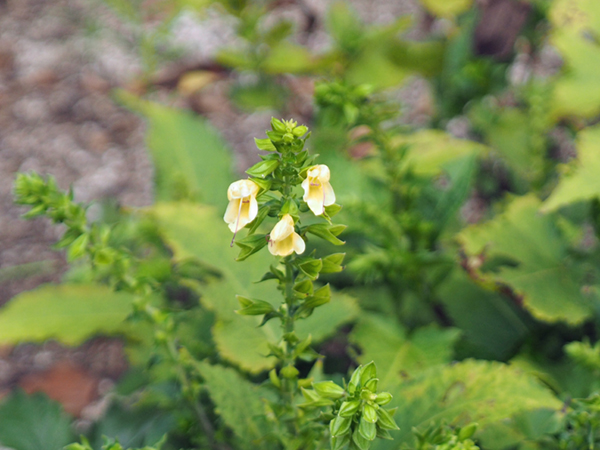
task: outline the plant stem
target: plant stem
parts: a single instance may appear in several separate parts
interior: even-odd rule
[[[210,447],[216,450],[222,449],[229,450],[229,446],[217,444],[214,437],[215,432],[210,420],[203,407],[200,403],[193,398],[193,392],[191,388],[191,382],[186,370],[180,362],[179,353],[176,347],[174,339],[171,338],[165,343],[168,353],[176,367],[176,371],[183,391],[185,400],[189,403],[197,418],[207,438],[208,438]]]

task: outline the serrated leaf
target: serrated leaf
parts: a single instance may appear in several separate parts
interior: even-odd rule
[[[235,434],[244,449],[259,448],[271,448],[264,439],[269,430],[264,411],[264,405],[262,399],[264,395],[257,387],[242,377],[232,369],[217,365],[211,365],[200,361],[196,366],[204,381],[202,386],[207,389],[220,417]],[[239,403],[243,399],[243,404]]]
[[[122,331],[123,322],[132,311],[133,295],[121,292],[114,292],[107,286],[87,284],[64,284],[60,285],[44,285],[34,290],[22,293],[10,300],[0,311],[0,344],[17,344],[23,342],[39,342],[49,339],[54,339],[68,345],[77,345],[97,334],[114,334]]]
[[[452,348],[459,335],[459,331],[455,329],[440,329],[434,326],[421,327],[409,338],[404,327],[392,320],[374,315],[363,315],[353,330],[350,338],[353,343],[359,346],[362,352],[358,360],[362,365],[373,360],[377,368],[380,388],[384,389],[397,383],[401,374],[412,376],[423,370],[449,362],[453,353]]]
[[[75,439],[71,430],[71,419],[62,409],[60,405],[42,394],[28,396],[21,391],[17,391],[0,405],[0,445],[17,450],[53,450],[60,449]]]
[[[502,363],[482,361],[467,360],[442,368],[433,368],[412,379],[406,380],[390,391],[394,397],[392,404],[399,405],[394,418],[401,430],[391,433],[394,438],[393,443],[377,442],[376,449],[388,449],[397,448],[413,439],[412,428],[423,429],[433,423],[439,423],[443,421],[452,426],[462,426],[476,421],[482,428],[508,419],[517,413],[545,408],[558,409],[562,407],[562,403],[549,390],[533,377]]]
[[[579,324],[592,314],[591,300],[583,295],[580,282],[582,277],[575,265],[571,264],[567,258],[567,245],[558,232],[550,216],[545,216],[539,213],[540,202],[532,195],[514,198],[503,213],[489,222],[470,227],[462,231],[458,236],[468,255],[485,254],[486,258],[507,258],[517,263],[517,267],[504,265],[492,273],[482,273],[484,277],[510,286],[517,294],[522,296],[524,306],[537,318],[549,322],[563,321],[573,325]]]
[[[570,172],[562,176],[560,181],[549,197],[542,205],[541,211],[546,212],[553,211],[561,207],[577,201],[585,201],[600,197],[600,126],[596,126],[585,129],[577,135],[577,160],[569,165]]]
[[[145,116],[149,121],[149,131],[147,137],[147,144],[154,162],[157,200],[171,200],[185,198],[200,200],[204,203],[223,207],[227,202],[227,190],[231,177],[231,156],[228,146],[215,129],[205,120],[188,112],[167,107],[140,99],[123,91],[118,91],[117,98],[129,107]]]
[[[257,329],[261,319],[240,316],[234,312],[239,306],[235,296],[240,295],[245,297],[267,299],[276,307],[281,296],[274,283],[256,283],[276,259],[265,250],[255,254],[251,263],[235,261],[234,250],[229,247],[231,234],[220,216],[214,209],[190,203],[164,203],[155,205],[149,211],[158,223],[160,232],[173,251],[175,260],[184,260],[188,258],[196,258],[211,266],[222,275],[221,279],[203,286],[201,301],[205,307],[215,312],[218,320],[213,328],[213,334],[216,345],[222,357],[248,371],[255,373],[272,368],[276,360],[264,356],[270,354],[269,343],[277,343],[281,336],[280,324],[273,320]],[[318,308],[309,320],[296,322],[296,331],[301,340],[311,334],[314,342],[319,342],[334,333],[337,327],[354,319],[358,313],[358,308],[354,299],[346,295],[337,293],[332,295],[332,301]]]

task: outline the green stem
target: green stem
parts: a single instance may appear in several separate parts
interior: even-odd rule
[[[181,385],[185,400],[189,403],[201,426],[209,442],[210,447],[216,450],[230,450],[228,446],[217,444],[215,440],[215,432],[211,422],[203,407],[193,396],[192,384],[190,379],[186,370],[180,362],[179,354],[174,339],[170,338],[164,343],[170,357],[175,365],[178,378]]]

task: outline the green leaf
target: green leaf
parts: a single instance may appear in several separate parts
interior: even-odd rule
[[[512,300],[496,292],[484,289],[473,282],[462,269],[456,269],[438,289],[438,295],[453,323],[462,333],[461,348],[465,354],[484,359],[506,360],[511,356],[518,345],[528,334],[528,330],[524,312],[517,308]]]
[[[316,382],[312,383],[312,386],[317,393],[322,397],[334,399],[338,399],[342,397],[345,393],[344,389],[332,381],[324,381],[320,382]]]
[[[268,314],[274,311],[273,306],[268,302],[260,300],[253,300],[247,299],[241,296],[237,296],[238,300],[242,304],[243,308],[236,311],[239,315],[263,315]],[[250,304],[245,303],[250,300]]]
[[[541,210],[544,212],[553,211],[561,207],[574,202],[585,201],[600,197],[600,150],[600,126],[596,126],[585,129],[577,135],[577,160],[573,162],[568,166],[569,170],[561,178],[560,182],[548,198],[543,204]]]
[[[117,441],[126,449],[147,447],[143,450],[148,450],[164,436],[177,428],[177,421],[173,414],[149,405],[133,407],[125,402],[114,402],[100,421],[95,423],[91,432],[86,434],[90,440],[91,448],[100,449],[108,436]]]
[[[467,11],[471,6],[474,0],[422,0],[422,3],[429,12],[437,16],[444,17],[453,17]]]
[[[330,285],[328,284],[316,290],[313,295],[309,297],[304,301],[303,305],[307,308],[315,308],[323,305],[331,301],[331,292]]]
[[[245,172],[254,177],[258,177],[263,178],[270,174],[277,168],[280,163],[278,159],[270,159],[261,161],[250,168]]]
[[[242,239],[236,240],[234,243],[241,248],[240,252],[235,260],[239,261],[243,261],[260,250],[267,245],[268,241],[265,234],[253,234]]]
[[[64,412],[59,404],[49,399],[43,394],[28,396],[21,391],[17,391],[0,405],[0,442],[3,446],[18,450],[53,450],[60,449],[75,439],[71,430],[71,418]]]
[[[374,440],[376,437],[376,424],[367,420],[363,415],[360,420],[358,430],[361,435],[366,439],[370,441]]]
[[[212,365],[202,362],[197,362],[196,367],[204,380],[203,384],[215,405],[217,413],[225,423],[235,434],[244,449],[259,448],[272,448],[264,440],[269,431],[265,416],[263,400],[264,394],[260,392],[258,388],[249,382],[232,369],[217,365]]]
[[[322,268],[323,264],[321,259],[316,259],[309,257],[304,258],[298,258],[298,267],[302,273],[312,280],[317,279]]]
[[[290,73],[305,73],[310,71],[318,65],[319,61],[315,59],[305,47],[288,41],[282,41],[270,48],[270,52],[264,63],[264,68],[265,72],[273,74]]]
[[[500,108],[492,121],[486,119],[487,114],[481,113],[479,109],[475,107],[470,115],[475,125],[479,125],[488,145],[496,151],[500,156],[519,177],[525,180],[534,180],[538,178],[545,162],[540,152],[536,148],[532,141],[538,134],[532,126],[527,113],[517,108]]]
[[[437,424],[444,422],[453,426],[463,426],[476,421],[482,428],[494,423],[503,421],[518,413],[543,408],[560,409],[563,405],[550,391],[533,377],[502,363],[469,360],[442,368],[433,368],[413,378],[404,381],[391,391],[394,397],[392,404],[398,405],[398,410],[394,417],[401,431],[391,433],[394,438],[394,443],[379,442],[376,449],[400,448],[401,444],[411,442],[413,438],[411,429],[415,427],[421,430],[433,423]]]
[[[306,232],[313,234],[335,245],[342,245],[345,243],[336,237],[347,227],[342,225],[314,224],[306,227]]]
[[[271,140],[267,138],[263,139],[259,139],[255,138],[255,143],[256,145],[259,150],[268,151],[276,151],[276,147],[273,144]]]
[[[583,295],[581,282],[583,275],[567,257],[567,245],[558,232],[550,217],[539,214],[540,201],[532,195],[521,197],[515,197],[508,206],[505,212],[488,222],[470,227],[461,232],[458,237],[468,255],[478,255],[483,253],[487,259],[501,258],[516,263],[511,265],[502,265],[493,272],[485,272],[481,275],[489,280],[510,286],[522,299],[524,306],[538,319],[549,322],[564,321],[571,325],[579,324],[592,314],[591,300]]]
[[[62,284],[64,285],[44,285],[34,290],[22,293],[10,300],[0,311],[0,344],[17,344],[23,342],[39,342],[49,339],[54,339],[67,345],[77,345],[97,334],[116,334],[123,330],[123,322],[132,311],[132,296],[126,293],[116,292],[105,286],[84,284],[80,285]]]
[[[345,253],[336,253],[322,258],[322,267],[319,273],[334,273],[341,272],[343,269],[342,263],[345,257]]]
[[[255,373],[272,368],[276,360],[264,356],[270,353],[269,343],[277,343],[282,333],[279,324],[272,321],[259,328],[260,318],[243,317],[233,311],[239,308],[235,295],[251,298],[273,299],[273,306],[278,308],[281,296],[274,283],[256,283],[277,259],[265,251],[256,253],[251,263],[237,262],[229,245],[231,234],[221,217],[214,209],[190,203],[165,203],[156,205],[148,211],[157,222],[160,233],[173,251],[175,262],[195,257],[221,274],[221,278],[201,287],[201,301],[205,307],[215,312],[218,320],[213,328],[214,340],[221,356],[248,371]],[[314,342],[319,342],[334,333],[339,326],[352,320],[358,315],[358,309],[355,300],[345,294],[332,294],[332,301],[316,309],[310,320],[300,321],[296,324],[296,331],[301,340],[311,334]]]
[[[487,151],[487,147],[479,143],[468,140],[454,138],[449,134],[440,130],[424,130],[408,135],[399,136],[394,142],[398,145],[408,145],[407,153],[404,160],[413,170],[416,174],[426,176],[435,176],[442,172],[446,165],[454,161],[466,158],[471,158]]]
[[[572,116],[590,118],[596,116],[600,110],[600,85],[598,81],[598,74],[600,70],[600,47],[592,36],[597,36],[600,31],[600,8],[598,2],[591,0],[558,0],[553,3],[549,15],[554,27],[549,40],[560,53],[564,61],[563,72],[559,78],[554,82],[554,89],[552,101],[552,114],[556,119],[567,116]]]
[[[119,91],[118,98],[130,108],[144,115],[149,121],[149,131],[147,137],[147,143],[154,161],[156,189],[155,193],[157,200],[169,200],[185,198],[200,200],[204,203],[223,207],[227,202],[226,194],[231,178],[231,158],[228,146],[215,130],[209,125],[207,121],[188,112],[174,109],[140,99],[123,91]]]
[[[452,348],[459,335],[458,329],[440,329],[434,326],[420,328],[409,338],[405,329],[394,321],[383,317],[372,315],[363,315],[353,330],[350,338],[352,342],[360,347],[361,354],[358,360],[361,364],[374,361],[377,368],[380,387],[384,389],[397,383],[401,373],[412,377],[419,372],[434,366],[443,364],[451,361],[453,352]]]

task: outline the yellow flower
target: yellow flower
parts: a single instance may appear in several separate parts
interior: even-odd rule
[[[256,197],[259,191],[259,186],[252,180],[238,180],[230,185],[227,192],[229,203],[223,219],[228,223],[230,230],[235,233],[244,227],[255,219],[258,213],[258,205]]]
[[[322,215],[325,211],[325,206],[329,206],[335,203],[336,198],[332,187],[329,182],[330,176],[330,169],[325,165],[317,165],[312,167],[308,170],[306,179],[301,183],[304,190],[303,200],[307,203],[312,212],[316,215]]]
[[[287,256],[291,254],[295,251],[298,254],[302,254],[305,249],[305,242],[294,230],[294,220],[289,214],[285,214],[279,222],[275,226],[271,232],[268,246],[270,253],[276,256]]]

